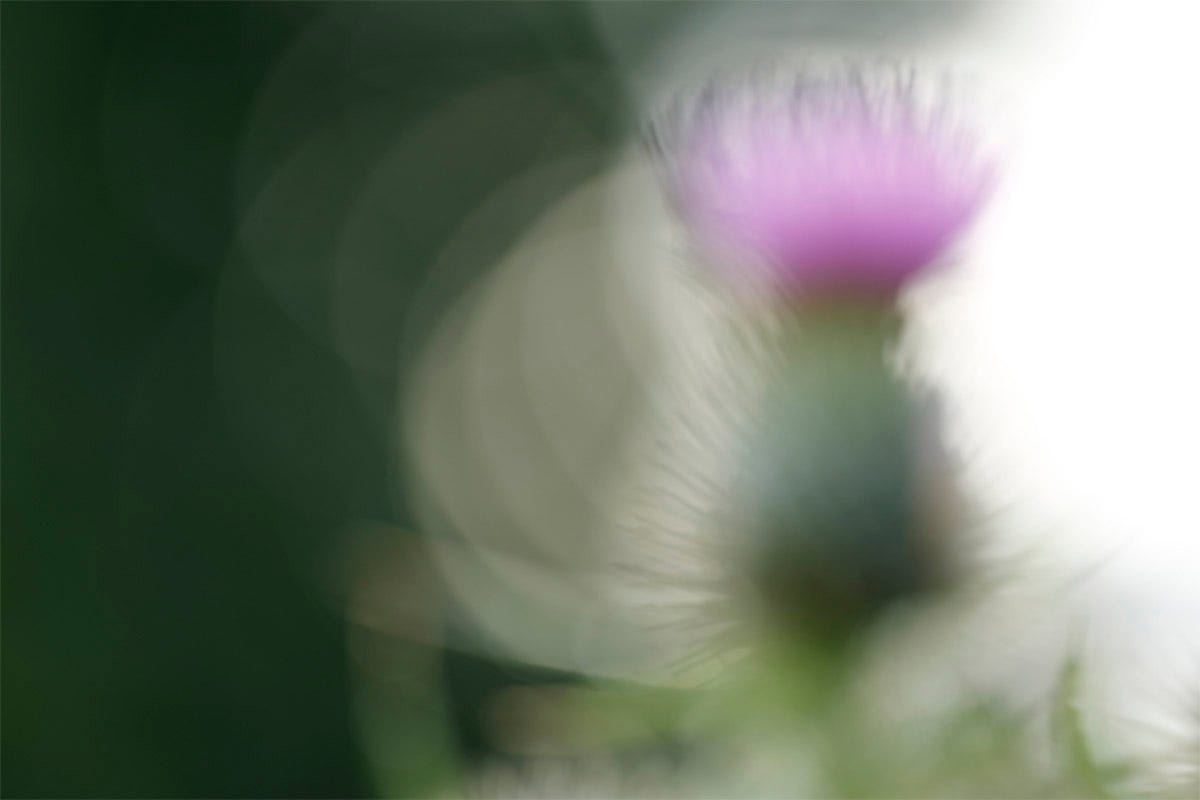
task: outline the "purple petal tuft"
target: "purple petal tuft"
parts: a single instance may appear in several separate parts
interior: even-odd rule
[[[988,195],[995,175],[994,163],[979,156],[973,136],[950,122],[944,104],[922,109],[915,100],[911,81],[892,76],[880,87],[869,88],[859,73],[849,72],[830,78],[794,80],[785,86],[752,84],[710,92],[681,125],[668,132],[669,179],[676,206],[702,248],[762,269],[771,283],[785,290],[849,289],[890,292],[933,263],[965,229]]]

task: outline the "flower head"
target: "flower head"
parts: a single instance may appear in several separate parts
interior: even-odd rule
[[[994,163],[980,155],[975,136],[952,118],[948,101],[938,96],[922,103],[912,74],[891,68],[874,75],[853,68],[823,75],[760,75],[740,84],[713,84],[692,104],[656,129],[657,141],[668,162],[668,184],[675,206],[700,246],[719,261],[753,268],[773,286],[786,291],[862,290],[891,294],[912,276],[935,264],[977,213],[993,185]]]

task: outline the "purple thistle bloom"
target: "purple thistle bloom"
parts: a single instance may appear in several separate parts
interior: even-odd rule
[[[917,101],[912,76],[889,69],[871,86],[861,71],[847,70],[831,76],[763,80],[755,78],[743,85],[711,86],[696,104],[655,131],[660,149],[668,160],[668,184],[677,209],[700,246],[723,262],[731,261],[759,269],[771,285],[788,292],[844,290],[892,293],[911,277],[935,263],[975,216],[993,185],[994,163],[979,156],[975,138],[951,120],[944,100],[923,105]]]

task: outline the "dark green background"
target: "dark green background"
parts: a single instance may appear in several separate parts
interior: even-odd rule
[[[3,4],[3,793],[8,796],[357,796],[374,791],[355,735],[340,606],[320,581],[327,553],[347,520],[378,520],[405,531],[414,523],[402,498],[386,412],[396,399],[397,375],[384,370],[358,375],[290,315],[240,264],[236,237],[241,213],[233,179],[247,120],[272,67],[310,27],[334,14],[336,31],[308,61],[312,94],[274,122],[273,137],[258,149],[259,180],[312,132],[368,103],[387,109],[376,141],[346,141],[345,180],[324,194],[322,217],[335,217],[350,206],[361,176],[406,124],[447,96],[499,75],[544,70],[559,102],[583,120],[590,139],[534,137],[519,106],[488,130],[466,131],[470,158],[447,149],[440,178],[427,176],[396,202],[420,216],[387,254],[396,271],[388,300],[397,311],[369,330],[384,355],[398,355],[408,293],[423,280],[441,239],[497,182],[543,160],[617,141],[622,96],[582,5],[404,4],[389,7],[270,4]],[[221,346],[240,354],[232,379],[217,367]],[[529,207],[508,220],[513,233],[538,209]]]

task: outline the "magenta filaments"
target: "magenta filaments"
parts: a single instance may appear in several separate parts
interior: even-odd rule
[[[694,240],[714,264],[735,266],[787,293],[860,292],[890,294],[915,275],[936,263],[967,227],[987,197],[994,182],[995,164],[981,153],[977,138],[956,116],[946,99],[918,91],[911,74],[895,67],[868,72],[858,68],[814,76],[758,75],[709,87],[694,103],[685,105],[655,130],[667,167],[668,192]]]

